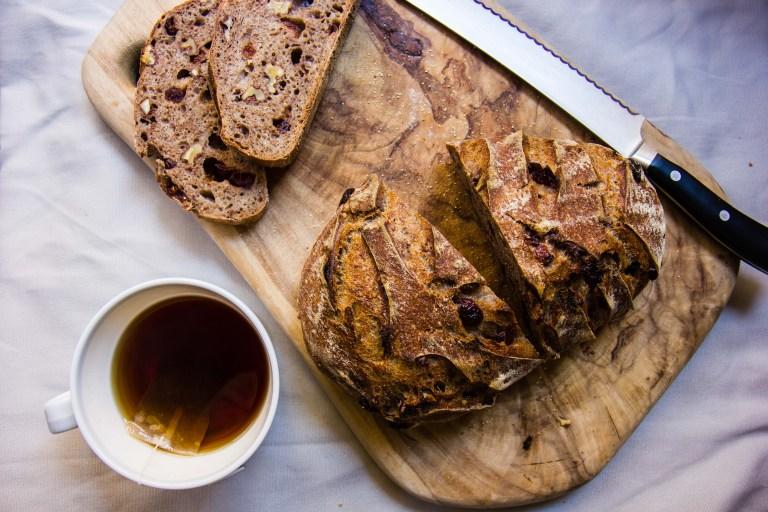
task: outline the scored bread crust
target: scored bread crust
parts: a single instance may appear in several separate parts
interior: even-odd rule
[[[223,122],[221,135],[225,142],[264,165],[272,167],[286,166],[295,158],[316,110],[333,62],[349,28],[358,0],[222,0],[218,18],[218,28],[214,37],[209,63],[210,81]]]
[[[134,102],[135,146],[138,153],[153,160],[156,178],[162,189],[185,209],[209,220],[231,224],[240,224],[258,219],[264,212],[268,202],[265,171],[250,159],[225,145],[219,135],[220,120],[207,84],[207,64],[208,50],[215,27],[216,11],[219,4],[216,0],[190,0],[164,14],[154,26],[141,55],[140,73]]]
[[[534,347],[527,341],[512,310],[487,287],[482,277],[433,226],[406,206],[373,175],[359,190],[346,191],[337,213],[321,233],[305,264],[300,285],[299,314],[307,349],[318,367],[333,377],[367,409],[377,411],[388,421],[402,425],[446,419],[468,411],[492,406],[497,393],[528,373],[542,361]]]
[[[458,169],[458,174],[472,198],[473,204],[491,239],[496,257],[500,259],[518,295],[510,299],[527,320],[532,339],[544,350],[556,357],[570,345],[592,341],[601,326],[625,313],[632,306],[632,300],[658,273],[664,246],[665,227],[662,207],[655,190],[638,167],[604,146],[528,136],[518,131],[502,139],[472,139],[448,146]]]

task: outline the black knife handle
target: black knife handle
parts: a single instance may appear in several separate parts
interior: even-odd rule
[[[662,191],[706,231],[726,248],[746,262],[763,272],[768,273],[768,228],[739,211],[722,199],[681,167],[657,154],[646,170],[646,175],[655,186]]]

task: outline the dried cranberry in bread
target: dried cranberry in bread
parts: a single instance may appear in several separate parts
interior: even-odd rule
[[[319,237],[304,266],[299,293],[299,313],[307,349],[318,366],[337,381],[365,407],[378,412],[389,422],[408,424],[441,419],[492,405],[497,393],[532,370],[541,361],[535,348],[526,340],[511,309],[486,286],[482,277],[430,223],[400,202],[375,176],[370,176],[361,189],[346,192],[336,214]]]
[[[191,0],[164,14],[155,25],[141,55],[141,64],[134,105],[136,150],[141,156],[154,159],[156,178],[162,189],[185,209],[205,219],[231,224],[238,224],[258,219],[263,214],[268,202],[265,172],[251,160],[225,145],[219,135],[219,118],[207,84],[207,55],[214,29],[218,2],[214,0]]]
[[[473,199],[474,206],[490,234],[496,255],[502,262],[521,300],[512,306],[526,315],[533,339],[555,357],[569,345],[592,340],[600,326],[625,313],[640,290],[657,275],[663,251],[665,227],[662,208],[656,192],[639,169],[610,149],[597,145],[537,138],[514,132],[502,140],[473,139],[448,147],[460,170],[459,174]]]
[[[267,166],[286,166],[293,160],[314,114],[335,56],[349,27],[356,0],[223,0],[218,14],[219,26],[213,41],[210,60],[210,79],[222,120],[221,137],[225,142]]]

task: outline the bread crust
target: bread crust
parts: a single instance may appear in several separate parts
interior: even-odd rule
[[[512,310],[487,287],[482,277],[431,224],[401,203],[374,175],[359,189],[346,193],[336,214],[321,233],[304,266],[299,293],[299,315],[308,351],[317,365],[338,382],[366,408],[380,413],[387,420],[400,426],[445,419],[492,405],[498,393],[542,363],[538,353],[525,337]]]
[[[533,340],[555,357],[571,345],[591,341],[600,327],[626,313],[636,295],[657,275],[663,252],[665,227],[662,207],[654,188],[631,162],[604,146],[528,136],[518,131],[502,139],[474,139],[448,145],[460,178],[471,195],[476,210],[491,237],[496,255],[503,263],[514,288],[519,291],[517,308],[524,311]]]
[[[141,55],[140,74],[134,102],[135,147],[139,155],[153,160],[156,179],[163,190],[183,208],[205,219],[228,224],[241,224],[255,221],[263,215],[268,203],[266,176],[264,170],[249,158],[226,146],[219,136],[220,119],[207,84],[207,49],[215,29],[215,18],[219,3],[215,0],[190,0],[164,14],[154,26]]]

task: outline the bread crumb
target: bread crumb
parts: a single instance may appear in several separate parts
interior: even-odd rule
[[[571,420],[567,418],[559,417],[558,416],[558,421],[560,426],[564,428],[569,428],[571,425]]]

